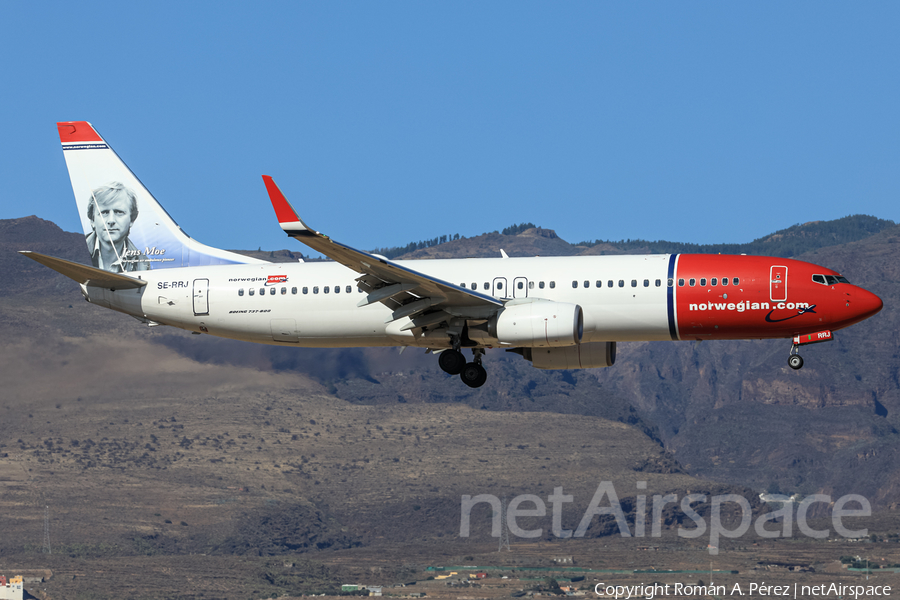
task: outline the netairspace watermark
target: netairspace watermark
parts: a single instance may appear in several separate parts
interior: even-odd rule
[[[891,586],[857,585],[836,584],[802,585],[797,583],[785,585],[772,585],[764,583],[757,583],[725,585],[657,584],[616,585],[599,583],[594,586],[594,593],[601,598],[612,598],[619,600],[639,599],[652,600],[658,597],[677,596],[707,597],[746,596],[750,598],[773,597],[803,598],[808,596],[844,598],[867,598],[891,595]]]
[[[808,496],[798,503],[785,496],[777,497],[783,503],[780,509],[758,516],[754,524],[752,507],[746,497],[735,494],[708,495],[704,494],[687,494],[680,499],[676,494],[652,495],[651,524],[650,537],[659,538],[662,534],[663,511],[670,505],[677,505],[694,526],[687,528],[679,526],[677,532],[679,537],[691,539],[709,535],[708,553],[717,556],[720,538],[734,539],[746,535],[752,525],[759,538],[793,538],[795,521],[800,534],[815,539],[830,538],[831,529],[814,529],[808,524],[807,515],[811,506],[819,502],[830,509],[832,525],[837,536],[848,538],[861,538],[868,534],[868,529],[848,530],[841,520],[847,517],[871,517],[871,505],[865,497],[857,494],[847,494],[833,501],[830,495],[817,494]],[[547,503],[550,507],[552,535],[562,539],[583,537],[596,516],[607,515],[613,517],[622,537],[647,537],[647,495],[638,493],[635,500],[634,533],[630,528],[612,481],[601,481],[575,530],[563,529],[563,505],[574,502],[574,497],[563,493],[563,487],[555,487],[553,493],[545,500],[535,494],[522,494],[511,499],[505,507],[506,521],[505,525],[512,536],[525,539],[540,538],[543,534],[543,528],[524,530],[518,523],[519,518],[538,518],[548,516]],[[491,537],[501,537],[503,507],[501,500],[496,496],[489,494],[473,495],[463,495],[461,505],[460,537],[467,538],[470,534],[471,511],[476,505],[484,503],[492,508]],[[723,511],[740,509],[740,523],[730,529],[722,523]],[[709,523],[697,510],[709,503]],[[766,529],[767,522],[777,524],[780,519],[780,529]],[[648,482],[638,481],[637,490],[645,490]],[[848,504],[856,504],[859,508],[847,508]]]

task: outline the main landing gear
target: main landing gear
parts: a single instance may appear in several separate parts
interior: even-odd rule
[[[466,363],[465,357],[459,349],[450,349],[440,352],[438,360],[440,368],[447,373],[453,375],[459,375],[461,380],[470,387],[475,388],[480,387],[486,382],[487,374],[481,363],[484,350],[480,348],[472,348],[473,356],[473,362]]]

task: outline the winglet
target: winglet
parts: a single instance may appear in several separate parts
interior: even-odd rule
[[[263,175],[263,179],[277,218],[282,229],[290,235],[298,233],[302,231],[312,231],[300,218],[294,209],[276,184],[271,176]]]

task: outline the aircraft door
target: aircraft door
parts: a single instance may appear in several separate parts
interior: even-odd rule
[[[774,302],[787,301],[787,266],[772,266],[770,270],[770,299]]]
[[[528,279],[524,277],[518,277],[514,279],[512,293],[514,298],[526,298],[528,295]]]
[[[493,279],[492,290],[492,295],[497,298],[506,298],[508,293],[506,283],[506,278],[502,277],[497,277]]]
[[[208,315],[209,313],[208,295],[209,281],[208,279],[195,279],[193,283],[193,310],[195,316]]]

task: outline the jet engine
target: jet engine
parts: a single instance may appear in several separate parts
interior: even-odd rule
[[[579,305],[542,300],[530,300],[523,302],[511,301],[506,304],[502,311],[488,322],[488,333],[502,344],[539,348],[577,345],[581,340],[583,333],[583,311]]]

